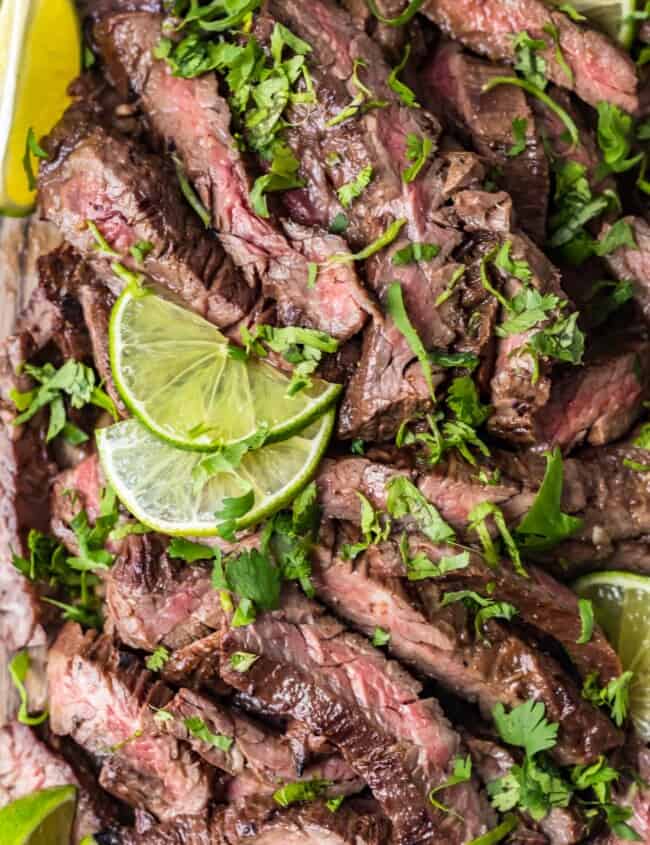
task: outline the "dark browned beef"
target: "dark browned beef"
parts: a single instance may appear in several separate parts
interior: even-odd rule
[[[429,0],[421,10],[449,35],[475,51],[483,54],[494,60],[513,63],[515,58],[514,36],[525,29],[532,38],[545,40],[549,48],[541,52],[545,60],[549,78],[559,86],[573,90],[585,101],[595,106],[602,100],[612,102],[628,112],[635,112],[639,105],[637,76],[631,59],[605,36],[589,28],[573,22],[562,12],[553,10],[541,0],[434,0]],[[557,28],[564,58],[571,70],[570,76],[558,61],[553,40],[548,33],[548,27]]]
[[[550,184],[548,161],[541,142],[537,135],[534,118],[524,93],[515,86],[501,86],[486,94],[482,89],[493,77],[509,75],[509,67],[495,64],[464,54],[457,43],[442,43],[419,72],[419,85],[424,104],[443,117],[451,120],[454,130],[495,168],[497,183],[511,195],[521,225],[539,244],[545,240],[547,203]],[[517,155],[508,155],[516,141],[512,124],[515,119],[526,121],[526,148]]]
[[[133,806],[145,808],[163,821],[181,814],[199,814],[205,810],[210,796],[210,775],[193,754],[173,737],[159,733],[153,718],[152,707],[164,707],[171,694],[159,683],[152,685],[150,676],[134,656],[115,650],[109,638],[90,631],[84,636],[78,624],[66,623],[49,653],[48,670],[50,725],[53,733],[71,736],[80,746],[103,762],[100,784]]]
[[[484,639],[476,636],[462,604],[443,608],[440,603],[445,592],[468,589],[483,593],[490,580],[496,585],[492,596],[516,605],[523,621],[565,643],[583,671],[603,671],[605,679],[620,675],[620,663],[600,631],[593,647],[582,652],[575,642],[581,631],[576,597],[558,584],[554,607],[552,580],[540,573],[529,582],[504,568],[496,573],[475,556],[470,568],[433,581],[422,581],[411,587],[403,579],[406,574],[397,549],[385,543],[352,562],[320,550],[317,582],[318,595],[339,614],[370,636],[377,625],[391,634],[389,647],[395,655],[443,684],[461,697],[478,702],[487,719],[497,701],[506,702],[513,707],[531,698],[543,701],[549,718],[561,725],[554,753],[564,763],[586,762],[622,742],[621,736],[603,715],[582,699],[578,688],[557,662],[527,642],[508,624],[488,623]],[[412,555],[423,553],[434,563],[455,552],[449,547],[434,547],[415,534],[410,541]]]
[[[464,825],[438,816],[425,799],[428,787],[441,781],[458,747],[458,739],[445,720],[435,700],[418,700],[420,685],[395,663],[389,662],[363,638],[347,632],[337,621],[324,615],[321,607],[291,591],[285,594],[282,610],[262,615],[252,625],[230,629],[223,637],[222,675],[229,684],[261,702],[267,712],[304,721],[311,732],[326,736],[370,787],[394,826],[397,841],[406,843],[431,842],[436,830],[445,832],[449,842],[462,841],[482,829],[484,822],[473,783],[454,790],[447,800],[464,818]],[[229,655],[241,649],[261,656],[247,673],[237,673],[230,668]]]
[[[628,432],[641,412],[647,395],[650,377],[650,345],[646,337],[630,338],[609,336],[606,343],[607,349],[595,354],[590,361],[580,368],[571,367],[554,377],[549,401],[536,418],[536,440],[540,447],[560,446],[565,452],[584,442],[597,447],[616,440]],[[613,346],[617,351],[612,354]]]
[[[174,78],[162,61],[156,62],[150,53],[160,38],[161,17],[148,14],[117,15],[101,19],[95,30],[97,42],[113,80],[121,87],[137,94],[155,134],[180,157],[204,204],[212,213],[212,220],[224,247],[252,285],[261,280],[265,294],[277,300],[279,319],[288,324],[299,324],[324,330],[340,339],[348,339],[361,329],[373,307],[349,264],[340,264],[321,270],[317,286],[307,288],[308,262],[318,261],[344,249],[344,243],[336,237],[294,226],[286,234],[253,212],[249,200],[250,183],[240,153],[230,133],[230,112],[224,99],[219,95],[216,79],[210,75],[192,79]]]
[[[59,228],[66,238],[106,278],[110,278],[110,263],[116,261],[133,270],[140,270],[219,326],[227,326],[241,319],[253,305],[256,293],[244,280],[227,257],[216,239],[202,230],[200,222],[183,197],[173,170],[163,167],[160,161],[147,153],[133,140],[97,124],[84,105],[74,104],[45,142],[50,156],[39,172],[39,203],[42,214]],[[107,255],[100,250],[87,221],[95,224],[116,255]],[[151,249],[141,264],[128,251],[139,242],[151,243]]]
[[[79,301],[83,311],[83,315],[90,337],[95,368],[121,416],[125,418],[128,414],[123,401],[114,384],[109,354],[109,340],[108,336],[110,315],[115,299],[108,288],[96,281],[95,284],[83,286],[79,292]]]
[[[635,299],[642,311],[646,320],[650,322],[650,224],[639,217],[628,217],[624,220],[631,225],[637,247],[623,246],[606,256],[606,260],[615,278],[622,280],[629,280],[633,283]],[[606,224],[603,230],[603,235],[611,228]]]
[[[364,806],[358,808],[345,804],[335,814],[328,810],[322,802],[314,802],[283,809],[272,803],[259,798],[221,808],[212,818],[185,816],[165,824],[153,826],[142,832],[118,829],[105,831],[96,837],[98,845],[387,845],[390,841],[390,825],[380,814]]]

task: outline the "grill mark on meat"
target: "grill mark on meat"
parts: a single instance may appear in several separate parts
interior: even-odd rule
[[[215,239],[202,231],[200,223],[183,198],[174,173],[138,146],[134,140],[98,124],[82,102],[72,105],[45,142],[50,156],[39,172],[39,201],[42,214],[59,228],[68,240],[106,279],[110,279],[110,258],[98,252],[93,234],[86,224],[89,219],[95,223],[124,265],[136,272],[140,267],[128,250],[139,241],[147,241],[154,245],[141,264],[147,275],[184,301],[187,305],[219,326],[225,327],[241,319],[253,305],[256,293],[240,276]],[[111,285],[120,287],[115,277]]]
[[[252,284],[259,278],[266,295],[276,298],[281,319],[326,331],[342,341],[361,330],[374,306],[361,286],[351,264],[321,269],[317,286],[307,289],[308,263],[341,251],[343,242],[322,232],[306,232],[295,227],[288,229],[288,238],[270,222],[254,214],[249,204],[249,181],[241,158],[230,132],[230,114],[225,101],[220,97],[214,76],[191,79],[173,78],[164,62],[154,61],[151,51],[160,38],[161,17],[135,14],[113,16],[101,20],[95,29],[95,38],[115,82],[136,92],[156,136],[179,155],[204,204],[212,211],[213,220],[225,249]]]
[[[507,702],[511,708],[531,698],[544,701],[548,718],[560,724],[558,742],[552,753],[564,764],[595,760],[603,751],[621,744],[621,736],[603,715],[581,698],[578,688],[556,662],[525,642],[512,627],[499,624],[489,626],[488,641],[474,641],[464,609],[439,607],[443,591],[463,589],[483,590],[493,574],[496,598],[512,602],[520,611],[522,618],[541,631],[558,637],[576,655],[584,672],[604,670],[604,678],[618,677],[621,665],[601,633],[589,649],[581,650],[575,643],[581,630],[576,598],[557,584],[557,593],[564,607],[558,607],[552,615],[546,613],[553,607],[552,580],[534,577],[530,587],[513,573],[490,570],[476,555],[469,572],[454,573],[435,582],[419,582],[411,591],[401,579],[406,575],[397,550],[386,544],[352,562],[320,553],[316,586],[319,597],[370,637],[377,624],[391,634],[389,648],[399,657],[468,700],[477,700],[487,719],[497,701]],[[411,538],[411,554],[422,552],[435,562],[454,550],[435,547],[417,535]],[[385,563],[380,559],[387,553],[395,571],[385,574]],[[372,573],[378,567],[382,576]],[[419,597],[414,603],[412,593]]]
[[[613,44],[605,35],[572,22],[565,14],[552,10],[541,0],[487,0],[481,3],[474,0],[428,0],[421,11],[448,34],[469,48],[494,60],[514,63],[515,55],[513,37],[525,29],[532,38],[545,40],[548,45],[546,50],[540,51],[545,60],[549,78],[559,86],[573,90],[584,100],[595,107],[602,99],[611,102],[632,114],[639,108],[638,82],[634,66],[629,56]],[[550,25],[557,28],[563,55],[574,76],[569,78],[555,55],[555,44],[543,30]]]
[[[150,676],[133,656],[115,651],[109,638],[90,631],[84,636],[80,627],[68,622],[61,630],[49,654],[48,679],[51,729],[55,734],[69,735],[83,748],[104,762],[99,784],[132,805],[147,809],[163,821],[179,814],[200,814],[205,810],[210,796],[210,779],[207,771],[182,744],[172,737],[158,733],[149,706],[164,706],[171,694],[160,684],[151,685]]]
[[[418,700],[419,684],[396,664],[387,661],[362,638],[347,632],[313,603],[289,590],[285,595],[282,610],[266,614],[244,628],[230,629],[223,637],[222,675],[229,684],[261,702],[267,712],[303,721],[312,732],[327,737],[372,789],[404,842],[429,841],[435,830],[446,830],[452,842],[462,833],[453,822],[440,820],[425,799],[427,787],[444,780],[444,772],[458,748],[458,738],[450,729],[434,700]],[[463,805],[467,835],[479,828],[481,815],[472,783],[447,796],[453,806]],[[231,670],[228,656],[239,649],[261,655],[245,676]]]

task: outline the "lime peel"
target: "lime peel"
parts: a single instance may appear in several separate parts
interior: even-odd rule
[[[73,785],[64,785],[44,789],[19,798],[0,809],[0,841],[14,845],[69,845],[76,801],[77,788]]]

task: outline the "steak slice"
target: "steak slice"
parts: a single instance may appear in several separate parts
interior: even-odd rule
[[[605,352],[580,368],[569,368],[554,378],[549,401],[536,418],[537,431],[536,439],[541,448],[559,446],[567,452],[584,441],[594,446],[604,445],[625,435],[642,412],[643,402],[647,397],[650,366],[650,346],[646,338],[623,338],[617,339],[615,354]],[[608,338],[608,347],[613,348],[612,338]]]
[[[646,321],[650,323],[650,224],[639,217],[628,217],[624,219],[632,228],[637,247],[622,246],[604,258],[617,279],[632,281],[635,299],[642,311]],[[606,224],[603,229],[603,235],[611,228]]]
[[[606,750],[621,744],[622,738],[605,716],[582,699],[578,688],[556,661],[528,643],[511,626],[489,622],[483,638],[475,636],[463,605],[440,606],[444,592],[466,589],[483,591],[494,574],[494,597],[515,604],[524,622],[556,635],[575,652],[581,626],[575,597],[558,586],[564,607],[556,610],[553,617],[539,620],[553,604],[550,585],[542,580],[532,588],[512,573],[494,572],[476,556],[468,575],[465,570],[434,581],[417,582],[414,587],[401,580],[406,574],[397,549],[386,544],[380,548],[373,548],[354,562],[320,553],[316,586],[319,597],[370,637],[377,625],[391,634],[389,647],[394,654],[464,698],[478,702],[486,719],[499,701],[513,707],[531,698],[544,702],[548,719],[561,725],[553,753],[563,764],[593,761]],[[600,632],[600,641],[589,651],[581,654],[583,671],[604,669],[606,679],[620,675],[620,663]],[[436,549],[415,534],[410,543],[412,556],[422,552],[434,563],[454,552],[451,548]],[[599,663],[603,655],[608,663]],[[388,566],[383,558],[388,555]]]
[[[513,86],[500,86],[486,94],[483,88],[493,77],[509,75],[509,67],[495,64],[464,54],[457,43],[443,43],[419,71],[419,86],[423,101],[431,110],[451,120],[455,130],[495,169],[500,186],[511,195],[521,226],[540,244],[545,240],[547,205],[550,183],[548,161],[541,141],[537,134],[534,118],[523,91]],[[508,155],[516,140],[513,129],[515,119],[526,121],[525,134],[526,147],[517,155]]]
[[[201,229],[201,225],[183,197],[174,174],[133,140],[96,123],[93,115],[81,104],[72,105],[45,142],[50,157],[39,170],[39,202],[42,215],[58,226],[68,241],[107,279],[111,278],[109,262],[119,261],[131,270],[141,270],[171,293],[181,298],[187,305],[219,326],[226,327],[244,317],[253,305],[255,292],[240,275],[215,239]],[[99,248],[88,221],[95,225],[116,255],[111,255]],[[143,241],[152,246],[141,263],[128,251]]]
[[[150,676],[134,656],[114,650],[109,638],[90,631],[85,635],[77,624],[67,623],[61,630],[49,653],[48,670],[50,725],[54,734],[71,736],[80,746],[104,763],[100,781],[104,788],[136,807],[145,808],[163,821],[183,814],[196,815],[204,811],[210,798],[210,779],[206,770],[187,749],[172,736],[159,734],[152,717],[151,706],[163,707],[171,694],[160,684],[151,684]]]
[[[233,804],[219,810],[212,818],[191,816],[180,817],[169,823],[154,826],[142,832],[131,830],[109,830],[95,837],[99,845],[177,845],[387,845],[390,841],[390,825],[379,813],[363,806],[357,808],[345,803],[335,814],[328,810],[322,802],[312,802],[285,809],[260,799],[249,800],[244,803]]]
[[[165,540],[154,534],[128,536],[116,561],[107,577],[106,589],[107,623],[109,630],[115,631],[123,642],[131,647],[152,651],[161,644],[173,649],[189,646],[196,640],[220,629],[226,620],[217,591],[212,588],[210,569],[198,563],[191,566],[167,556]]]
[[[450,729],[435,700],[419,700],[420,685],[395,663],[389,662],[362,638],[346,632],[338,622],[324,615],[321,607],[292,591],[286,592],[281,611],[265,614],[248,626],[230,629],[223,637],[222,677],[235,688],[259,701],[267,713],[300,720],[313,733],[324,736],[336,746],[347,762],[366,781],[394,826],[396,841],[412,843],[433,841],[436,831],[443,832],[450,842],[463,841],[484,827],[482,812],[472,782],[457,788],[443,799],[464,817],[464,822],[441,817],[426,800],[427,789],[443,780],[459,744],[458,736]],[[260,657],[244,675],[231,669],[229,655],[242,649]]]
[[[337,759],[306,765],[298,747],[287,736],[274,732],[261,722],[233,708],[227,707],[188,689],[181,689],[165,707],[165,711],[174,717],[162,723],[162,729],[184,742],[189,742],[194,751],[211,765],[228,773],[234,777],[228,787],[229,799],[246,795],[271,794],[284,783],[300,780],[310,780],[316,777],[330,779],[334,785],[327,790],[327,798],[362,791],[364,784],[342,760]],[[231,738],[234,742],[226,752],[193,735],[186,726],[186,719],[200,718],[211,733]]]
[[[546,41],[547,49],[540,52],[546,63],[547,75],[557,85],[575,91],[579,97],[594,106],[604,100],[614,103],[626,111],[634,113],[639,108],[638,81],[634,66],[629,56],[613,44],[605,35],[575,23],[564,13],[550,9],[542,0],[497,0],[427,0],[421,11],[449,35],[474,51],[485,55],[494,60],[515,63],[514,37],[524,29],[532,38]],[[565,61],[572,72],[569,76],[558,59],[554,41],[548,34],[548,27],[557,29],[560,47]]]
[[[212,221],[226,250],[253,286],[260,280],[265,294],[277,298],[280,317],[289,324],[300,324],[323,330],[341,340],[346,340],[362,328],[373,305],[361,286],[351,265],[344,264],[321,270],[317,285],[307,289],[308,263],[342,251],[343,243],[325,234],[289,228],[287,236],[270,222],[256,215],[251,208],[249,197],[250,183],[238,148],[230,133],[230,113],[226,102],[219,94],[215,77],[211,74],[191,79],[174,78],[164,62],[153,60],[152,50],[160,39],[162,18],[153,14],[116,14],[101,18],[95,28],[95,38],[113,80],[124,89],[130,89],[138,96],[155,135],[179,156],[203,203],[212,213]]]

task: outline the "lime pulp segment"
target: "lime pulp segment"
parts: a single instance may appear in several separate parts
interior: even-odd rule
[[[116,385],[129,409],[155,434],[172,444],[185,449],[208,450],[242,441],[266,429],[270,441],[285,438],[300,430],[323,413],[335,401],[341,387],[315,378],[312,385],[292,396],[286,395],[290,379],[281,371],[258,359],[241,360],[231,356],[229,342],[214,326],[199,316],[150,292],[140,295],[127,289],[116,303],[110,321],[110,345],[111,363]]]
[[[332,433],[335,415],[332,409],[303,431],[283,441],[267,445],[245,454],[237,468],[221,471],[205,480],[201,477],[199,468],[208,456],[203,453],[177,449],[153,435],[135,419],[127,420],[96,432],[101,463],[108,480],[125,506],[138,520],[155,530],[172,535],[215,536],[219,525],[214,513],[222,510],[224,499],[241,497],[252,489],[254,494],[253,507],[235,523],[238,529],[257,523],[292,500],[313,475]]]

